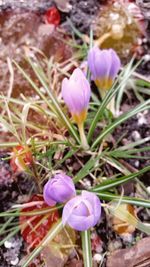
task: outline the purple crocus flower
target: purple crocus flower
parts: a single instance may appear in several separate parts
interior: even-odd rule
[[[97,86],[100,90],[106,90],[110,89],[117,74],[120,68],[121,64],[120,60],[116,52],[112,49],[107,49],[101,50],[96,46],[95,46],[89,50],[88,57],[88,65],[92,75],[92,78],[95,82]]]
[[[62,96],[72,115],[76,123],[79,124],[84,122],[86,118],[87,111],[91,93],[90,85],[88,81],[82,71],[78,68],[76,68],[73,72],[69,79],[65,78],[64,79],[62,83]]]
[[[54,206],[57,202],[60,203],[64,203],[76,195],[75,187],[71,177],[68,176],[62,173],[54,176],[54,178],[53,178],[46,183],[44,187],[43,196],[46,203],[50,206]]]
[[[100,217],[101,213],[101,204],[99,199],[96,195],[96,194],[86,191],[82,191],[82,194],[73,198],[65,204],[63,211],[62,218],[63,224],[65,225],[66,223],[73,228],[79,231],[84,231],[96,225]]]

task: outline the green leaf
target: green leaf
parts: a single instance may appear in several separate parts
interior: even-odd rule
[[[121,185],[139,176],[150,170],[150,166],[146,167],[139,171],[125,176],[113,179],[107,179],[107,180],[103,182],[99,185],[91,189],[93,190],[91,191],[98,192],[110,189],[117,186]]]
[[[2,246],[5,242],[6,241],[8,240],[16,234],[17,234],[18,231],[19,233],[20,227],[15,227],[15,229],[8,234],[5,238],[0,241],[0,246]]]
[[[30,58],[27,58],[27,59],[35,73],[37,77],[45,89],[51,100],[58,116],[59,118],[65,125],[71,134],[77,142],[78,143],[80,144],[80,140],[70,120],[63,111],[59,105],[59,104],[56,98],[55,98],[48,85],[43,78],[40,73],[39,70],[38,66],[31,61]]]
[[[118,92],[117,97],[116,95],[115,108],[116,112],[120,113],[119,112],[120,108],[123,95],[125,88],[126,90],[126,85],[128,81],[129,80],[125,80],[125,81],[120,88],[120,90]],[[132,73],[133,75],[132,66],[134,61],[134,57],[133,57],[125,69],[124,77],[125,76],[127,76],[129,79]],[[138,65],[141,63],[139,62],[136,64]],[[134,69],[135,71],[135,66]]]
[[[101,103],[101,104],[95,116],[94,120],[93,120],[88,133],[88,142],[90,142],[96,127],[98,122],[103,115],[106,108],[108,104],[111,100],[116,94],[125,84],[137,66],[137,65],[132,68],[132,71],[131,69],[129,73],[128,69],[129,67],[133,62],[133,59],[132,59],[128,67],[128,65],[125,67],[116,80],[114,84],[110,90],[108,92]],[[121,82],[118,81],[122,80],[121,81]],[[119,84],[118,85],[118,86],[115,85]]]
[[[150,88],[150,82],[140,79],[137,79],[136,81],[136,85],[144,87]]]
[[[100,154],[99,156],[95,158],[91,157],[86,163],[79,171],[75,176],[73,180],[74,182],[75,183],[76,183],[82,179],[90,173],[91,173],[91,171],[95,168],[95,164],[97,166],[100,164],[96,162],[98,161],[98,160],[101,156]]]
[[[28,62],[29,62],[37,77],[45,89],[47,93],[51,100],[52,104],[50,102],[47,97],[43,94],[42,94],[40,90],[34,82],[20,66],[14,61],[13,61],[16,66],[23,75],[32,86],[40,97],[44,100],[48,107],[56,113],[58,117],[64,124],[68,130],[77,142],[79,144],[80,144],[80,140],[74,128],[69,119],[64,113],[59,105],[59,104],[52,93],[49,87],[43,78],[43,75],[41,76],[37,65],[32,63],[30,59],[28,57]]]
[[[148,100],[143,103],[139,104],[139,105],[128,112],[125,113],[120,116],[112,123],[106,127],[94,142],[92,146],[92,148],[96,147],[101,140],[109,134],[119,125],[128,119],[132,117],[138,113],[150,108],[149,103],[150,105],[150,100]]]
[[[148,200],[143,199],[139,198],[129,197],[123,196],[123,197],[119,195],[114,194],[107,192],[96,192],[97,196],[99,196],[100,199],[109,201],[116,200],[116,201],[121,199],[121,203],[125,203],[134,205],[139,206],[145,207],[146,208],[150,208],[150,201]]]
[[[85,231],[81,232],[82,242],[83,260],[84,258],[84,267],[92,267],[92,258],[91,245],[90,234],[90,230]]]

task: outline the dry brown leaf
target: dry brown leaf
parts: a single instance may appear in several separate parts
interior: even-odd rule
[[[59,267],[63,267],[67,261],[68,259],[68,258],[75,248],[74,248],[76,240],[76,234],[74,230],[68,227],[65,227],[55,238],[52,242],[51,242],[42,250],[41,257],[44,261],[46,267],[52,267],[56,266]]]
[[[115,216],[113,216],[112,221],[112,223],[114,231],[121,235],[124,234],[130,234],[134,232],[135,230],[135,226],[130,224],[126,221],[127,222],[123,221],[122,220]],[[121,210],[123,210],[129,212],[132,216],[136,217],[136,211],[134,207],[135,206],[133,206],[129,204],[121,204],[120,206]]]

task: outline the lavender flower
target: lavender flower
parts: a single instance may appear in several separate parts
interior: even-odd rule
[[[62,203],[64,203],[76,195],[75,187],[73,182],[71,178],[63,173],[55,175],[56,176],[50,180],[45,184],[43,194],[45,202],[50,206],[54,206],[57,202]]]
[[[101,213],[101,204],[99,198],[93,193],[85,191],[82,191],[82,192],[81,196],[76,196],[66,203],[63,210],[62,219],[64,225],[67,223],[73,228],[79,231],[84,231],[96,225],[100,217]]]
[[[62,83],[62,96],[72,115],[74,120],[77,124],[80,124],[84,122],[86,118],[88,106],[90,98],[91,92],[90,85],[88,81],[82,71],[78,68],[76,68],[69,79],[65,78],[64,79]]]
[[[95,47],[91,48],[88,54],[88,65],[90,70],[92,74],[92,78],[95,82],[97,86],[100,90],[105,90],[103,91],[110,89],[119,70],[121,65],[119,57],[113,49],[108,49],[100,50],[97,46],[93,46]]]

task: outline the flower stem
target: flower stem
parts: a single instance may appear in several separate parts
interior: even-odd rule
[[[95,45],[99,46],[100,47],[104,41],[108,39],[110,36],[111,38],[112,33],[111,35],[111,32],[106,32],[108,33],[103,34],[100,38],[95,41]]]
[[[81,144],[84,150],[88,150],[89,149],[89,145],[88,145],[84,130],[84,123],[82,122],[78,124],[79,134],[80,134]]]
[[[107,110],[108,108],[115,117],[116,112],[115,111],[115,97],[113,97],[107,105]],[[103,100],[106,95],[107,91],[103,90],[100,90],[99,88],[99,92],[102,99]]]

